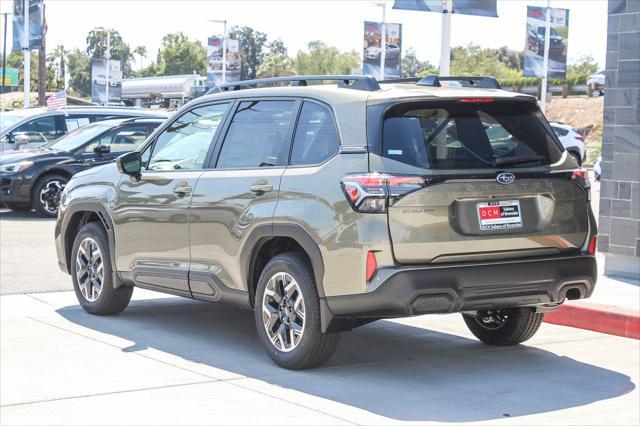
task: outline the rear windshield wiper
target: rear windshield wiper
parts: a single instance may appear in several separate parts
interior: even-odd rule
[[[542,156],[522,156],[520,157],[507,157],[495,159],[493,163],[494,166],[498,166],[511,165],[526,163],[540,161],[546,158]]]

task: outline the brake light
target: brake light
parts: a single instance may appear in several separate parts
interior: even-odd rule
[[[572,172],[572,174],[571,179],[577,181],[589,182],[589,179],[588,170],[584,168],[580,168],[582,169],[577,169]]]
[[[377,261],[375,257],[375,253],[373,251],[369,251],[367,254],[366,265],[366,282],[369,282],[373,276],[377,269]]]
[[[340,181],[345,195],[350,204],[355,211],[366,213],[382,213],[386,212],[388,207],[407,194],[425,186],[426,182],[425,178],[417,176],[395,176],[377,173],[365,173],[367,174],[351,175],[346,176]]]
[[[591,255],[595,255],[597,246],[597,236],[593,236],[590,241],[588,248],[588,253]]]
[[[486,103],[493,102],[493,98],[485,97],[476,97],[474,98],[462,98],[458,100],[458,102],[463,103]]]

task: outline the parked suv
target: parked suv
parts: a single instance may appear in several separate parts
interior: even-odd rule
[[[12,151],[19,149],[32,149],[53,141],[61,137],[67,133],[90,123],[112,118],[155,117],[164,116],[165,112],[147,110],[139,108],[78,106],[70,106],[55,110],[39,107],[21,109],[5,112],[0,117],[0,152]]]
[[[514,345],[529,339],[539,328],[544,312],[569,299],[589,298],[596,282],[596,229],[583,172],[563,148],[532,97],[500,90],[491,78],[458,78],[460,87],[443,87],[452,77],[432,77],[400,83],[380,83],[366,76],[279,77],[233,83],[218,87],[218,92],[190,102],[154,132],[138,151],[120,156],[115,163],[76,174],[64,189],[55,235],[60,268],[71,275],[79,302],[87,312],[100,315],[119,314],[128,304],[135,286],[202,300],[227,303],[253,309],[259,338],[272,360],[288,369],[318,367],[333,354],[341,332],[379,319],[438,313],[461,312],[471,332],[488,345]],[[310,80],[338,80],[338,85],[306,85]],[[255,87],[290,82],[292,87]]]

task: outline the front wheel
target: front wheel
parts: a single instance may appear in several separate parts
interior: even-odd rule
[[[112,315],[120,313],[127,307],[133,292],[133,287],[122,286],[114,289],[113,282],[113,272],[110,259],[110,254],[107,236],[103,228],[98,223],[90,222],[81,228],[74,241],[71,257],[72,264],[70,265],[75,293],[80,304],[87,313],[98,315]]]
[[[35,211],[39,216],[48,217],[55,217],[58,212],[61,197],[64,189],[69,179],[65,176],[54,174],[41,177],[35,184],[32,196],[32,205]]]
[[[335,351],[338,341],[339,335],[335,333],[321,333],[320,328],[320,306],[312,270],[304,256],[299,253],[291,252],[278,255],[269,261],[261,274],[256,291],[254,312],[258,336],[265,349],[274,362],[288,369],[304,369],[316,367],[327,361]]]
[[[535,312],[535,308],[510,308],[506,309],[502,309],[482,311],[478,311],[476,315],[463,314],[464,321],[471,332],[482,342],[489,345],[504,346],[517,345],[531,338],[538,330],[543,320],[544,314]]]

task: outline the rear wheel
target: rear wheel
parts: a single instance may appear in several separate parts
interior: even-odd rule
[[[45,217],[55,217],[58,212],[61,196],[64,189],[69,179],[65,176],[56,174],[52,174],[42,177],[37,181],[32,194],[32,205],[38,215]]]
[[[503,346],[516,345],[525,341],[532,337],[537,331],[541,325],[544,315],[543,313],[536,313],[534,308],[510,308],[496,310],[478,311],[476,315],[471,315],[463,314],[464,321],[471,332],[480,340],[485,344]]]
[[[122,312],[128,305],[133,291],[133,287],[122,286],[116,289],[113,286],[113,279],[107,235],[104,230],[99,224],[92,222],[82,227],[75,239],[71,256],[71,269],[74,288],[78,301],[86,312],[97,315],[113,315]]]
[[[302,254],[291,252],[277,255],[265,266],[258,283],[255,300],[255,321],[260,340],[271,359],[281,366],[290,369],[304,369],[316,367],[327,361],[335,351],[338,341],[339,335],[335,333],[320,333],[320,313],[319,300],[311,268]]]

